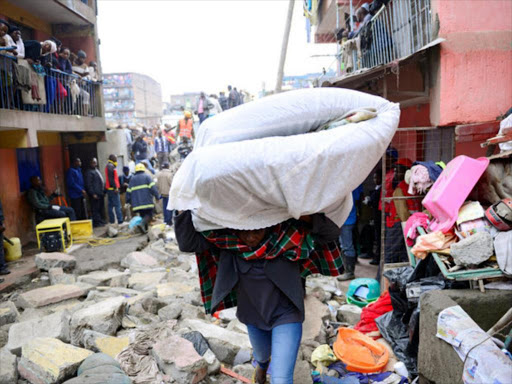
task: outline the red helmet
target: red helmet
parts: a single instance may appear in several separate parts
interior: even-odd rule
[[[512,220],[509,219],[512,217],[512,199],[506,198],[494,204],[487,209],[485,213],[486,218],[490,221],[493,226],[502,231],[507,231],[512,229]]]

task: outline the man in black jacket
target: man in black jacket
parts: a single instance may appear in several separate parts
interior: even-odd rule
[[[1,200],[0,202],[0,275],[6,275],[10,273],[10,272],[7,267],[7,265],[5,261],[4,248],[3,243],[4,237],[3,233],[5,230],[5,228],[3,224],[4,220],[2,205]],[[0,279],[0,283],[3,282],[3,279]]]
[[[98,168],[97,158],[93,158],[90,163],[90,167],[87,171],[85,176],[85,187],[91,203],[92,218],[94,227],[97,227],[105,225],[103,218],[104,210],[104,195],[105,185],[103,177]]]

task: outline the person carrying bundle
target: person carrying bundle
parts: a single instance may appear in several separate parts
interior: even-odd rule
[[[267,369],[272,358],[272,384],[292,383],[295,363],[301,339],[304,314],[305,279],[309,274],[318,273],[330,276],[338,276],[342,271],[342,262],[338,239],[340,229],[323,214],[304,216],[298,220],[292,219],[268,228],[253,230],[240,230],[226,229],[198,232],[193,227],[191,211],[181,211],[175,217],[175,231],[180,250],[184,252],[196,252],[202,297],[206,312],[210,313],[238,305],[237,318],[247,326],[254,357],[257,363],[253,378],[255,383],[265,383]]]

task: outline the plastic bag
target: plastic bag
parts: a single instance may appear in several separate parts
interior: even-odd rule
[[[193,210],[194,225],[197,231],[225,228],[247,230],[269,227],[292,218],[322,212],[341,228],[353,205],[351,193],[369,174],[387,148],[398,126],[400,111],[398,105],[378,97],[346,89],[324,88],[292,91],[258,100],[219,114],[203,123],[199,131],[195,149],[185,160],[175,176],[170,191],[168,209]],[[314,131],[354,108],[371,107],[377,109],[377,118],[320,132]]]
[[[405,289],[410,278],[413,274],[415,269],[409,266],[407,267],[400,267],[385,271],[383,275],[389,280],[389,293],[391,298],[391,302],[395,316],[401,317],[408,311],[408,302]]]
[[[445,287],[445,283],[444,279],[440,276],[434,276],[420,279],[419,281],[415,281],[411,282],[406,285],[406,296],[410,306],[412,302],[413,303],[418,303],[421,295],[428,291],[444,289]]]
[[[338,360],[331,348],[326,343],[317,347],[313,352],[311,356],[311,362],[316,368],[320,372],[322,372],[323,367],[327,367],[332,363]]]

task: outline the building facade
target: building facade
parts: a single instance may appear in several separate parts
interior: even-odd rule
[[[161,123],[163,111],[161,87],[159,83],[150,77],[142,74],[134,73],[113,73],[104,75],[104,82],[105,116],[107,123],[112,125],[125,124],[132,126],[139,124],[150,127]]]
[[[104,140],[105,124],[101,86],[99,82],[84,80],[75,75],[62,72],[53,68],[45,68],[32,79],[32,93],[22,88],[23,84],[16,74],[19,66],[25,66],[31,74],[32,68],[23,59],[14,57],[4,51],[0,53],[0,174],[0,194],[5,216],[6,235],[20,237],[23,243],[33,238],[35,222],[34,215],[26,200],[25,194],[30,185],[30,176],[40,176],[48,193],[58,189],[66,196],[65,174],[73,158],[80,157],[84,165],[96,154],[97,142]],[[101,72],[96,23],[96,2],[92,0],[47,0],[43,1],[23,0],[0,0],[0,19],[21,29],[23,41],[32,40],[43,41],[54,37],[75,53],[82,49],[87,55],[87,62],[96,61]]]

